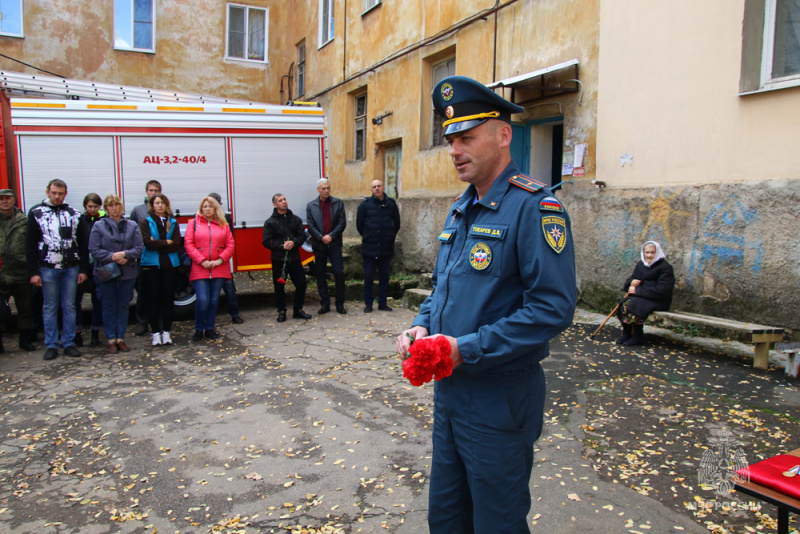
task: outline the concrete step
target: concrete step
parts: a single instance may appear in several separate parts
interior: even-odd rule
[[[433,291],[429,289],[412,288],[405,291],[403,295],[403,307],[407,308],[414,311],[418,311],[423,302]]]

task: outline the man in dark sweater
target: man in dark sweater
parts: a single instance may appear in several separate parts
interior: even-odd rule
[[[364,264],[364,289],[365,313],[372,313],[373,303],[373,283],[375,268],[378,268],[379,280],[378,309],[384,311],[392,311],[387,302],[390,270],[394,249],[395,240],[400,227],[400,216],[397,204],[393,199],[385,195],[383,182],[379,180],[374,180],[371,185],[372,196],[366,197],[359,207],[357,213],[357,228],[362,237],[362,243],[361,252]]]
[[[310,320],[311,316],[303,311],[306,288],[305,274],[299,253],[299,249],[305,240],[305,235],[302,220],[288,209],[288,202],[283,194],[275,194],[272,198],[274,209],[272,216],[265,221],[263,229],[263,246],[271,251],[273,280],[274,284],[276,306],[278,310],[278,322],[286,321],[285,277],[288,275],[295,287],[293,314],[293,318]]]

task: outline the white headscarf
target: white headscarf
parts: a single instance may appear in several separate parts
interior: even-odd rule
[[[658,242],[652,241],[648,241],[644,243],[641,249],[641,260],[644,265],[649,268],[650,267],[657,262],[662,259],[666,259],[666,256],[661,246]],[[654,245],[656,249],[656,254],[651,264],[646,262],[644,251],[645,247],[650,244]]]

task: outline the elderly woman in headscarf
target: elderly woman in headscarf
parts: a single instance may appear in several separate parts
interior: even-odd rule
[[[672,302],[675,279],[672,266],[666,261],[666,257],[659,243],[652,241],[648,241],[641,247],[641,259],[635,266],[633,273],[626,281],[622,289],[628,293],[619,307],[618,316],[623,329],[623,334],[615,343],[629,346],[640,345],[644,343],[643,323],[653,311],[664,311],[668,310]]]

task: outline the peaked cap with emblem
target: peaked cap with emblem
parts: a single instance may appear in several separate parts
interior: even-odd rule
[[[446,119],[443,124],[445,128],[444,136],[469,130],[476,127],[492,118],[498,119],[510,123],[512,114],[524,112],[524,108],[506,100],[476,80],[462,76],[450,76],[438,82],[431,93],[435,112]]]

